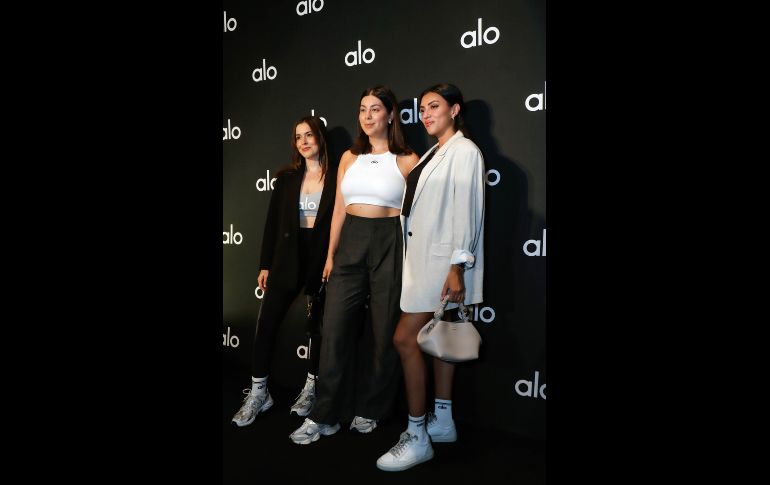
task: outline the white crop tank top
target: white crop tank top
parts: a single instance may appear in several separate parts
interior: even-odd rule
[[[406,184],[405,180],[398,167],[396,154],[388,152],[381,154],[363,154],[358,156],[356,160],[344,174],[340,189],[346,206],[356,203],[390,207],[400,209]]]

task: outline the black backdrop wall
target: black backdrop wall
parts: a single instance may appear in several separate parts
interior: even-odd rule
[[[546,206],[546,142],[545,1],[495,0],[392,1],[388,2],[321,0],[261,2],[226,0],[223,13],[223,219],[223,346],[225,371],[247,369],[262,294],[256,285],[262,233],[275,170],[289,161],[292,122],[312,113],[325,119],[330,137],[330,154],[336,162],[356,134],[358,98],[365,87],[386,83],[399,96],[400,112],[410,146],[421,156],[435,141],[427,136],[418,118],[416,97],[425,87],[440,82],[452,82],[463,91],[470,134],[484,154],[487,172],[485,301],[472,310],[484,341],[481,359],[459,366],[456,378],[454,414],[459,418],[545,440],[546,393],[545,324]],[[304,301],[298,298],[279,333],[271,380],[298,388],[305,378],[307,341],[303,329]]]

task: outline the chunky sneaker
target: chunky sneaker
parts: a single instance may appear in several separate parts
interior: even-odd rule
[[[373,431],[377,426],[377,420],[371,419],[355,416],[350,426],[350,430],[354,429],[361,433],[369,433]]]
[[[405,431],[400,436],[399,442],[386,453],[377,460],[376,465],[379,469],[386,471],[402,471],[429,460],[433,458],[434,454],[430,441],[425,434],[421,440],[418,436]]]
[[[306,416],[310,413],[315,401],[315,381],[312,379],[308,379],[305,384],[294,405],[291,407],[290,414],[293,412],[302,417]]]
[[[245,396],[243,404],[239,410],[234,416],[231,422],[236,426],[241,427],[249,425],[253,422],[258,414],[267,411],[274,403],[269,391],[263,394],[256,393],[252,393],[250,389],[244,389]]]
[[[302,425],[296,430],[290,434],[290,438],[294,443],[304,445],[309,444],[319,439],[321,435],[326,436],[336,433],[340,428],[339,422],[333,426],[329,425],[321,424],[315,422],[309,418],[306,418]]]
[[[457,439],[457,432],[453,419],[450,426],[441,426],[435,414],[429,411],[427,418],[427,431],[431,438],[431,442],[455,442]]]

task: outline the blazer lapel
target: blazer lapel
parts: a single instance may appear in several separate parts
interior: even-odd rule
[[[412,207],[416,203],[425,185],[427,180],[435,169],[436,169],[443,160],[446,153],[451,144],[458,139],[464,137],[461,131],[457,131],[438,151],[428,163],[425,167],[420,175],[413,200]],[[423,155],[423,159],[430,153],[433,147]]]
[[[319,206],[317,220],[319,220],[329,209],[329,208],[334,202],[336,195],[336,180],[337,172],[336,168],[328,167],[325,177],[321,200]]]
[[[287,182],[286,191],[286,196],[290,199],[289,203],[293,209],[287,212],[292,217],[292,221],[299,221],[299,204],[301,185],[304,174],[304,169],[302,169],[292,174],[292,175]]]

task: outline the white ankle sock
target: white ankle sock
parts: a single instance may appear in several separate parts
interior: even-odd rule
[[[425,424],[425,414],[418,417],[408,416],[408,426],[407,430],[408,432],[421,438],[425,435],[426,431]]]
[[[266,376],[261,378],[257,378],[252,376],[252,394],[267,394],[267,382],[268,376]]]
[[[439,424],[443,426],[447,426],[451,425],[453,421],[452,414],[452,400],[435,399],[434,412],[437,418]]]

